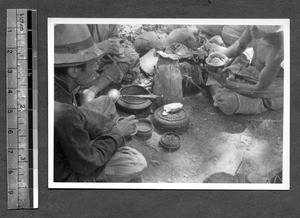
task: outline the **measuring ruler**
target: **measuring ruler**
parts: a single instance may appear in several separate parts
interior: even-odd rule
[[[7,35],[6,46],[6,83],[7,99],[6,103],[7,139],[7,180],[8,202],[8,209],[21,209],[38,208],[38,203],[38,137],[37,129],[38,120],[38,101],[37,93],[38,89],[37,72],[37,27],[36,10],[24,9],[7,9],[7,27],[6,31]]]

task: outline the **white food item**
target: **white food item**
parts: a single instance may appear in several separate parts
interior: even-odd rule
[[[223,59],[219,57],[214,57],[214,59],[213,57],[210,63],[210,64],[215,66],[219,66],[224,64],[224,59]]]
[[[169,112],[173,112],[178,111],[183,108],[183,104],[179,103],[171,103],[163,106],[163,110],[162,115],[168,115]]]

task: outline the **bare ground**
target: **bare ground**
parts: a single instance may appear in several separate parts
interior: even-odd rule
[[[188,130],[181,134],[181,146],[179,150],[171,153],[161,148],[158,144],[161,135],[154,131],[149,142],[144,142],[134,138],[130,144],[144,155],[147,161],[148,166],[143,175],[143,182],[150,183],[201,183],[210,175],[214,173],[223,172],[233,175],[238,173],[243,175],[253,183],[264,183],[269,182],[270,178],[274,172],[281,168],[282,162],[283,128],[283,115],[282,111],[270,111],[257,115],[238,115],[228,116],[224,114],[212,105],[212,99],[200,94],[184,98],[184,106],[190,118],[190,124]]]

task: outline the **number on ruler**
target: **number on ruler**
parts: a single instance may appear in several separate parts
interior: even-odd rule
[[[8,113],[13,113],[13,110],[8,110]]]
[[[20,31],[24,31],[24,24],[22,23],[19,24],[19,29]]]
[[[15,171],[12,170],[8,170],[8,174],[11,174]]]
[[[7,73],[13,73],[13,70],[7,70]]]
[[[7,53],[13,53],[13,50],[9,49],[8,48]]]
[[[11,194],[15,193],[11,190],[7,193]]]
[[[12,134],[13,132],[13,130],[8,130],[8,134]]]
[[[12,154],[14,153],[13,150],[14,149],[9,149],[8,152]]]

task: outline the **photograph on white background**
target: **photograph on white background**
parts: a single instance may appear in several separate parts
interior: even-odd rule
[[[290,59],[289,54],[290,38],[289,19],[132,19],[48,18],[48,124],[49,128],[48,159],[48,188],[123,189],[164,189],[289,190],[290,172],[289,159]]]

